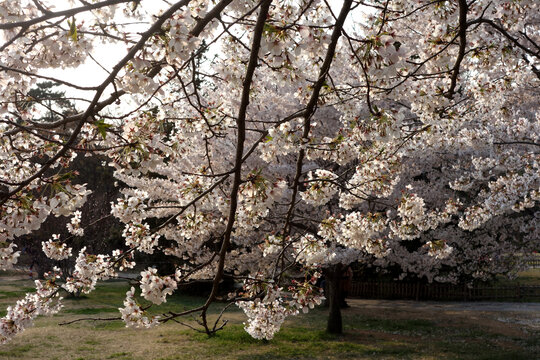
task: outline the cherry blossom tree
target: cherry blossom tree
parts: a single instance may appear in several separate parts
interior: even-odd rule
[[[98,281],[117,276],[119,270],[134,267],[134,253],[163,253],[179,264],[173,273],[161,274],[151,267],[141,272],[140,287],[128,290],[120,316],[129,327],[146,328],[198,312],[203,330],[210,334],[224,327],[221,317],[211,322],[206,315],[225,276],[244,283],[242,291],[229,294],[228,301],[241,307],[247,315],[245,330],[256,339],[271,339],[286,318],[319,305],[323,296],[315,284],[324,271],[329,279],[338,277],[341,266],[357,261],[371,261],[378,266],[398,266],[404,277],[412,274],[442,281],[457,281],[463,273],[480,279],[519,267],[518,253],[538,247],[539,153],[540,118],[537,100],[540,81],[540,5],[534,0],[418,1],[222,0],[145,1],[137,0],[70,1],[64,5],[44,0],[0,1],[0,82],[3,88],[0,110],[0,268],[7,269],[15,264],[19,254],[13,240],[38,229],[48,216],[69,217],[67,228],[74,237],[85,233],[79,210],[89,194],[83,180],[64,176],[73,158],[98,154],[106,156],[123,191],[110,212],[124,224],[125,247],[108,254],[88,254],[85,247],[73,250],[67,238],[43,239],[43,252],[52,259],[76,258],[75,271],[62,283],[57,268],[36,284],[37,291],[18,301],[0,321],[0,342],[4,342],[30,325],[37,315],[53,313],[61,309],[60,290],[91,292]],[[66,94],[78,92],[80,114],[62,114],[59,120],[44,122],[37,111],[24,106],[29,91],[37,81],[52,81],[66,87]],[[202,307],[157,315],[138,303],[137,294],[156,305],[163,303],[186,282],[212,278],[212,289]],[[79,68],[87,60],[101,65],[104,74],[91,85],[59,76],[65,68]],[[122,55],[113,67],[102,64],[110,54],[99,54],[100,44],[116,44]],[[334,293],[330,298],[332,332],[342,331]]]

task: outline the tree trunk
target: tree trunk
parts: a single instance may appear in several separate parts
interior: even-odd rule
[[[327,295],[329,304],[329,315],[327,325],[327,332],[333,334],[342,334],[343,330],[341,312],[340,308],[341,304],[341,289],[340,285],[342,268],[341,264],[333,266],[326,271],[326,277],[328,293]]]

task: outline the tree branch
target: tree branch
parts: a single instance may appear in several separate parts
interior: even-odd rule
[[[453,67],[450,87],[446,96],[451,99],[454,95],[461,64],[463,60],[465,55],[466,43],[467,19],[467,15],[468,7],[466,0],[459,0],[459,30],[458,34],[460,39],[459,50],[454,67]]]
[[[250,99],[250,91],[255,71],[258,61],[258,55],[265,23],[272,0],[263,0],[261,6],[254,30],[251,52],[244,79],[240,106],[236,122],[237,126],[237,142],[235,158],[234,177],[230,195],[230,205],[228,219],[219,254],[219,258],[216,275],[215,275],[211,292],[205,304],[201,315],[205,329],[209,335],[212,331],[208,328],[206,313],[209,306],[216,298],[219,285],[223,275],[226,253],[230,244],[238,203],[238,192],[241,182],[241,174],[243,159],[244,145],[246,133],[245,126],[247,110]]]
[[[113,5],[124,3],[134,2],[138,2],[141,0],[108,0],[98,3],[90,4],[72,9],[55,12],[48,12],[44,15],[30,20],[8,23],[0,24],[0,30],[5,29],[10,29],[18,27],[26,28],[28,27],[47,20],[58,17],[70,17],[82,12],[93,10]]]

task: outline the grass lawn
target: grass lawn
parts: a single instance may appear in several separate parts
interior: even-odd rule
[[[325,333],[326,309],[318,308],[308,314],[291,318],[272,341],[265,342],[252,339],[243,329],[244,314],[234,306],[224,315],[229,321],[225,329],[212,338],[174,323],[168,323],[149,330],[126,329],[121,321],[86,321],[60,327],[58,323],[85,317],[116,317],[129,285],[123,282],[111,281],[100,285],[96,290],[85,298],[64,300],[65,308],[60,314],[52,317],[40,317],[34,326],[5,345],[0,345],[0,359],[215,359],[423,359],[491,359],[512,360],[540,358],[540,346],[538,334],[514,324],[504,323],[485,318],[480,314],[459,313],[446,311],[425,311],[416,309],[412,311],[365,308],[355,305],[343,311],[345,334],[341,336],[332,336]],[[4,316],[6,307],[32,289],[32,281],[0,278],[0,315]],[[205,300],[199,297],[175,295],[169,298],[162,311],[194,306]],[[215,317],[220,308],[220,303],[211,308]]]
[[[540,267],[535,269],[531,269],[518,273],[518,275],[515,279],[511,280],[503,276],[498,276],[494,284],[503,286],[506,285],[515,285],[519,284],[525,286],[540,286]]]

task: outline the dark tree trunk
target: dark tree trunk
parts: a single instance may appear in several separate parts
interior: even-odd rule
[[[342,267],[340,263],[337,265],[333,266],[326,271],[326,277],[328,293],[327,294],[329,306],[329,315],[327,325],[327,332],[333,334],[342,334],[343,330],[341,312],[340,308],[341,304],[341,285],[340,287]]]

